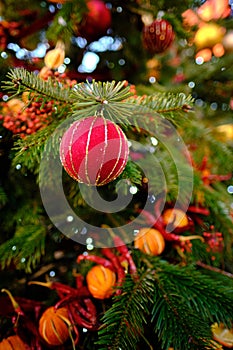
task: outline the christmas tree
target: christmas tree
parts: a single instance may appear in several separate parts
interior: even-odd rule
[[[0,240],[0,349],[123,349],[199,350],[233,348],[233,281],[233,239],[232,166],[233,162],[232,87],[233,31],[232,2],[227,0],[135,1],[74,0],[20,1],[3,0],[0,5],[1,95],[0,114],[0,208],[1,235]]]

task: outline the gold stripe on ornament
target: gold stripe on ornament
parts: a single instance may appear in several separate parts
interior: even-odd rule
[[[86,146],[85,157],[85,172],[86,180],[88,185],[91,185],[91,183],[88,173],[88,162],[89,146],[91,138],[92,131],[97,118],[99,117],[95,116],[91,124],[88,134],[87,142]]]
[[[125,139],[125,136],[121,131],[120,127],[117,125],[115,125],[116,130],[117,130],[120,141],[120,146],[118,154],[118,157],[112,170],[104,181],[103,181],[98,185],[102,185],[107,184],[110,177],[112,182],[114,180],[119,176],[119,175],[124,167],[124,163],[122,163],[122,166],[121,166],[116,174],[111,179],[111,175],[114,173],[115,168],[116,168],[118,163],[119,163],[121,151],[122,149],[122,143],[123,145],[122,137],[119,136],[123,135]]]
[[[111,180],[113,180],[117,177],[117,173],[112,179],[111,176],[113,174],[114,170],[115,169],[117,165],[119,160],[122,147],[122,139],[120,137],[120,127],[119,129],[117,125],[115,125],[115,129],[117,130],[120,141],[120,149],[118,153],[118,157],[113,168],[109,174],[99,185],[103,185],[109,182],[109,178],[111,178]]]
[[[100,185],[99,183],[100,175],[101,177],[101,172],[102,168],[105,163],[104,161],[105,159],[106,151],[108,144],[108,124],[106,119],[104,118],[103,117],[104,125],[104,148],[103,152],[102,161],[98,171],[98,173],[95,183],[96,185]]]

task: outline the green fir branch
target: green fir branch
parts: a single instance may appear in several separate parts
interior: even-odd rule
[[[114,101],[121,101],[131,96],[130,90],[129,86],[125,86],[126,81],[116,82],[117,81],[107,82],[97,82],[94,80],[90,83],[87,79],[86,83],[82,83],[78,84],[74,90],[74,96],[81,102],[82,100],[85,101],[87,100],[92,101],[107,103]]]
[[[143,176],[142,172],[138,166],[133,161],[129,159],[124,170],[121,175],[117,178],[116,182],[117,182],[118,184],[119,180],[126,179],[128,183],[129,184],[137,186],[139,185],[140,186],[142,182],[142,178]]]
[[[88,11],[86,3],[84,0],[80,0],[76,2],[72,1],[65,2],[56,14],[51,24],[46,31],[46,36],[49,41],[57,42],[58,38],[65,42],[69,42],[77,26],[81,21],[84,15]],[[61,24],[61,17],[64,20]],[[75,34],[77,35],[77,31]]]
[[[125,81],[120,82],[116,83],[115,81],[109,82],[97,82],[93,79],[92,83],[89,82],[77,84],[72,92],[71,96],[74,101],[73,106],[73,115],[74,119],[86,117],[92,115],[101,115],[115,122],[119,122],[121,124],[128,125],[127,116],[132,115],[134,107],[130,104],[126,103],[125,100],[131,95],[130,90],[128,86],[125,87]]]
[[[40,97],[48,99],[55,100],[61,102],[65,104],[72,102],[70,95],[70,87],[64,86],[59,82],[53,80],[49,76],[48,80],[44,80],[39,77],[34,73],[30,72],[23,68],[15,68],[11,69],[7,75],[8,80],[3,83],[6,84],[1,87],[6,90],[11,94],[12,94],[11,98],[21,94],[26,91],[33,93],[35,93]]]
[[[19,164],[26,169],[29,170],[35,174],[37,174],[41,159],[41,155],[45,148],[45,144],[54,131],[58,124],[59,123],[54,121],[53,123],[42,129],[38,131],[34,134],[32,134],[22,139],[18,139],[15,143],[13,150],[15,153],[12,163],[13,168],[18,164]]]
[[[128,101],[132,103],[139,104],[140,106],[144,106],[152,110],[157,113],[162,117],[167,119],[173,122],[176,126],[182,125],[187,118],[188,114],[186,113],[191,110],[193,103],[193,99],[191,95],[186,96],[184,93],[177,93],[177,94],[166,92],[156,92],[151,95],[147,96],[139,96],[136,98],[130,98]],[[181,117],[182,114],[182,119]]]
[[[143,333],[143,327],[147,322],[145,316],[149,314],[149,310],[148,306],[152,303],[153,282],[150,275],[146,273],[144,273],[136,284],[134,282],[130,276],[126,278],[121,295],[113,298],[113,305],[105,313],[102,319],[103,325],[98,332],[99,340],[95,343],[99,345],[99,349],[103,350],[111,347],[111,350],[126,349],[135,349],[138,342]],[[148,292],[145,294],[145,290]]]
[[[107,310],[102,318],[103,324],[98,333],[99,338],[97,344],[101,350],[110,347],[114,349],[126,349],[133,350],[138,349],[139,342],[144,342],[147,328],[153,326],[154,331],[143,346],[153,349],[151,342],[160,350],[166,350],[172,346],[175,350],[188,349],[192,350],[217,349],[217,345],[212,338],[211,325],[215,322],[223,322],[228,328],[231,324],[233,316],[232,303],[233,299],[232,288],[232,280],[224,275],[218,280],[217,274],[203,274],[192,266],[178,266],[162,261],[158,258],[142,254],[137,251],[133,251],[134,260],[137,261],[139,277],[135,283],[130,276],[126,276],[121,295],[113,298],[111,307]],[[222,278],[227,279],[227,283],[222,283]]]
[[[154,305],[152,311],[152,319],[155,323],[155,331],[162,341],[163,349],[167,349],[170,344],[176,349],[183,349],[185,344],[185,349],[202,349],[211,348],[212,334],[210,329],[210,325],[215,322],[224,322],[228,327],[231,325],[233,314],[231,306],[233,297],[232,290],[229,285],[225,286],[216,279],[212,279],[189,266],[183,267],[167,264],[165,263],[163,268],[157,269],[154,276],[157,283],[156,292],[154,298]]]
[[[184,111],[189,110],[192,102],[191,96],[186,97],[184,93],[176,94],[160,93],[145,97],[131,98],[130,86],[126,86],[126,81],[97,82],[95,81],[76,84],[74,88],[65,87],[61,83],[55,82],[50,78],[46,81],[41,79],[33,73],[21,68],[17,68],[10,71],[7,76],[9,79],[3,88],[14,94],[12,97],[20,94],[25,91],[29,91],[37,93],[38,97],[55,100],[65,105],[69,104],[72,110],[72,115],[73,119],[83,118],[92,115],[101,115],[126,127],[132,126],[137,126],[140,118],[140,128],[144,125],[146,130],[150,130],[151,119],[149,117],[149,112],[155,112],[160,114],[161,118],[165,118],[179,124],[184,118],[180,118],[180,112],[184,116]]]
[[[12,225],[14,225],[14,235],[0,245],[0,265],[2,269],[8,267],[13,263],[17,269],[21,269],[28,273],[29,273],[36,267],[45,251],[45,242],[47,230],[41,210],[40,206],[36,205],[36,200],[31,198],[26,200],[22,205],[15,210],[12,220]],[[28,194],[29,193],[25,193],[25,198]]]
[[[1,269],[4,269],[8,267],[12,264],[18,269],[25,271],[27,273],[31,273],[33,268],[40,262],[42,256],[45,252],[45,242],[46,232],[45,228],[41,225],[36,225],[26,225],[22,227],[17,230],[14,237],[8,240],[0,245],[0,261]]]

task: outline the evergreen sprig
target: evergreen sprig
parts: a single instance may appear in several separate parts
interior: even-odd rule
[[[135,283],[129,275],[125,280],[121,295],[113,298],[112,306],[106,311],[102,319],[103,325],[98,333],[99,339],[97,343],[100,349],[105,349],[109,346],[113,349],[125,349],[136,350],[140,341],[145,341],[145,332],[148,327],[153,326],[154,332],[147,339],[145,345],[150,349],[156,348],[164,350],[172,346],[176,350],[184,350],[217,349],[219,345],[214,342],[210,326],[215,322],[223,322],[227,327],[231,326],[233,316],[232,305],[233,298],[232,287],[232,280],[224,275],[219,281],[216,274],[203,274],[192,266],[176,266],[160,260],[156,257],[140,256],[139,279]],[[222,283],[222,279],[226,279],[226,283]],[[138,252],[134,252],[135,258]]]
[[[47,227],[44,221],[43,213],[40,206],[35,206],[35,198],[31,198],[29,191],[25,185],[23,203],[21,199],[21,206],[14,209],[14,216],[11,212],[11,226],[14,227],[14,235],[0,244],[0,265],[2,269],[4,269],[14,263],[15,268],[24,270],[27,273],[31,273],[32,269],[36,267],[45,251],[45,242],[47,231]]]
[[[153,282],[150,275],[146,273],[144,273],[135,285],[134,282],[130,276],[127,275],[121,295],[113,298],[113,305],[105,313],[102,319],[103,323],[103,327],[98,331],[99,339],[97,342],[99,349],[103,350],[111,346],[111,350],[118,350],[119,348],[126,349],[136,349],[136,346],[141,336],[143,336],[143,328],[147,322],[146,318],[149,314],[149,307],[152,302],[153,290]]]
[[[187,121],[188,111],[192,110],[192,106],[194,101],[191,95],[186,96],[184,93],[180,93],[174,94],[176,93],[162,92],[157,92],[147,96],[140,96],[129,99],[129,102],[137,104],[141,106],[144,106],[152,110],[157,113],[162,117],[173,122],[175,125],[179,126],[183,125],[184,121]],[[180,117],[182,113],[182,118]]]
[[[14,68],[9,71],[7,75],[8,80],[3,83],[6,84],[1,87],[6,90],[11,94],[11,98],[21,94],[26,91],[33,93],[35,93],[40,97],[44,98],[58,101],[66,104],[71,102],[70,93],[70,88],[61,84],[61,83],[51,79],[50,77],[46,80],[41,79],[39,76],[32,72],[30,72],[23,68]]]
[[[96,102],[101,102],[107,104],[114,101],[121,101],[126,98],[131,96],[130,90],[129,86],[126,86],[126,81],[118,82],[114,81],[110,82],[97,82],[94,80],[90,83],[87,79],[86,83],[81,83],[76,86],[73,92],[73,96],[77,97],[78,100],[78,104],[81,108],[81,101],[84,101],[84,107],[87,101],[91,103]]]
[[[1,269],[4,269],[14,263],[15,268],[23,270],[27,273],[31,273],[33,268],[35,268],[40,261],[42,256],[45,252],[45,243],[46,231],[44,226],[40,225],[30,224],[20,228],[16,231],[15,236],[0,245],[0,261]]]
[[[129,127],[130,125],[137,126],[139,119],[141,128],[145,122],[146,131],[150,127],[151,121],[147,114],[153,111],[159,113],[160,117],[172,120],[176,124],[181,124],[180,112],[184,116],[183,112],[189,110],[192,103],[192,98],[182,93],[177,94],[163,93],[158,93],[151,96],[144,97],[132,98],[132,94],[130,88],[126,81],[97,82],[93,79],[92,83],[88,81],[77,84],[72,88],[66,86],[59,82],[55,81],[50,78],[45,81],[35,74],[22,68],[16,68],[9,71],[7,75],[8,81],[5,81],[3,88],[9,91],[11,98],[20,94],[25,91],[37,94],[38,98],[49,99],[59,102],[63,105],[68,105],[72,110],[72,115],[74,119],[82,118],[94,115],[101,115],[115,122],[119,123],[124,127]],[[65,119],[67,113],[64,113],[63,119]]]
[[[73,107],[73,114],[74,118],[86,117],[92,115],[101,115],[113,121],[127,126],[129,124],[127,118],[128,116],[132,115],[134,107],[130,104],[126,103],[125,100],[131,96],[130,88],[127,86],[125,81],[119,82],[111,81],[113,82],[96,82],[94,79],[91,83],[89,82],[77,84],[72,92],[71,96],[74,101]]]
[[[228,283],[225,287],[221,282],[202,274],[191,266],[181,267],[165,263],[163,267],[161,265],[154,275],[157,286],[154,297],[154,304],[152,310],[152,319],[155,323],[154,328],[159,337],[162,341],[162,348],[167,349],[169,345],[173,345],[174,349],[204,349],[208,348],[212,349],[216,348],[211,344],[212,336],[210,325],[216,322],[223,322],[230,328],[233,315],[231,305],[233,296],[232,289]]]
[[[59,122],[54,121],[54,122],[47,126],[47,127],[40,130],[35,134],[30,135],[25,138],[17,140],[13,148],[15,155],[12,162],[14,168],[17,164],[21,164],[21,166],[37,175],[41,159],[42,152],[44,151],[47,141],[54,131]]]
[[[64,42],[69,42],[73,34],[77,34],[77,29],[78,25],[81,21],[85,14],[88,10],[85,0],[80,0],[78,1],[69,1],[62,4],[62,6],[56,14],[55,12],[55,16],[52,22],[46,31],[46,36],[49,41],[56,42],[59,37]],[[60,21],[62,17],[63,21]]]

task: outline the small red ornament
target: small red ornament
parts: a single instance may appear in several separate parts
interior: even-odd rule
[[[172,26],[167,20],[161,19],[156,19],[149,25],[145,25],[143,28],[142,36],[143,40],[143,44],[146,49],[152,54],[165,52],[170,46],[174,40],[175,36]]]
[[[87,3],[88,12],[84,17],[81,22],[78,26],[77,34],[85,38],[86,40],[91,41],[95,40],[106,34],[107,31],[111,25],[111,11],[107,8],[105,3],[100,0],[88,0]]]
[[[65,133],[62,138],[60,146],[60,156],[63,167],[70,176],[77,181],[90,185],[95,185],[99,186],[104,185],[116,179],[123,171],[126,165],[128,159],[129,149],[126,136],[118,125],[104,118],[97,116],[92,116],[78,120],[73,123]]]

